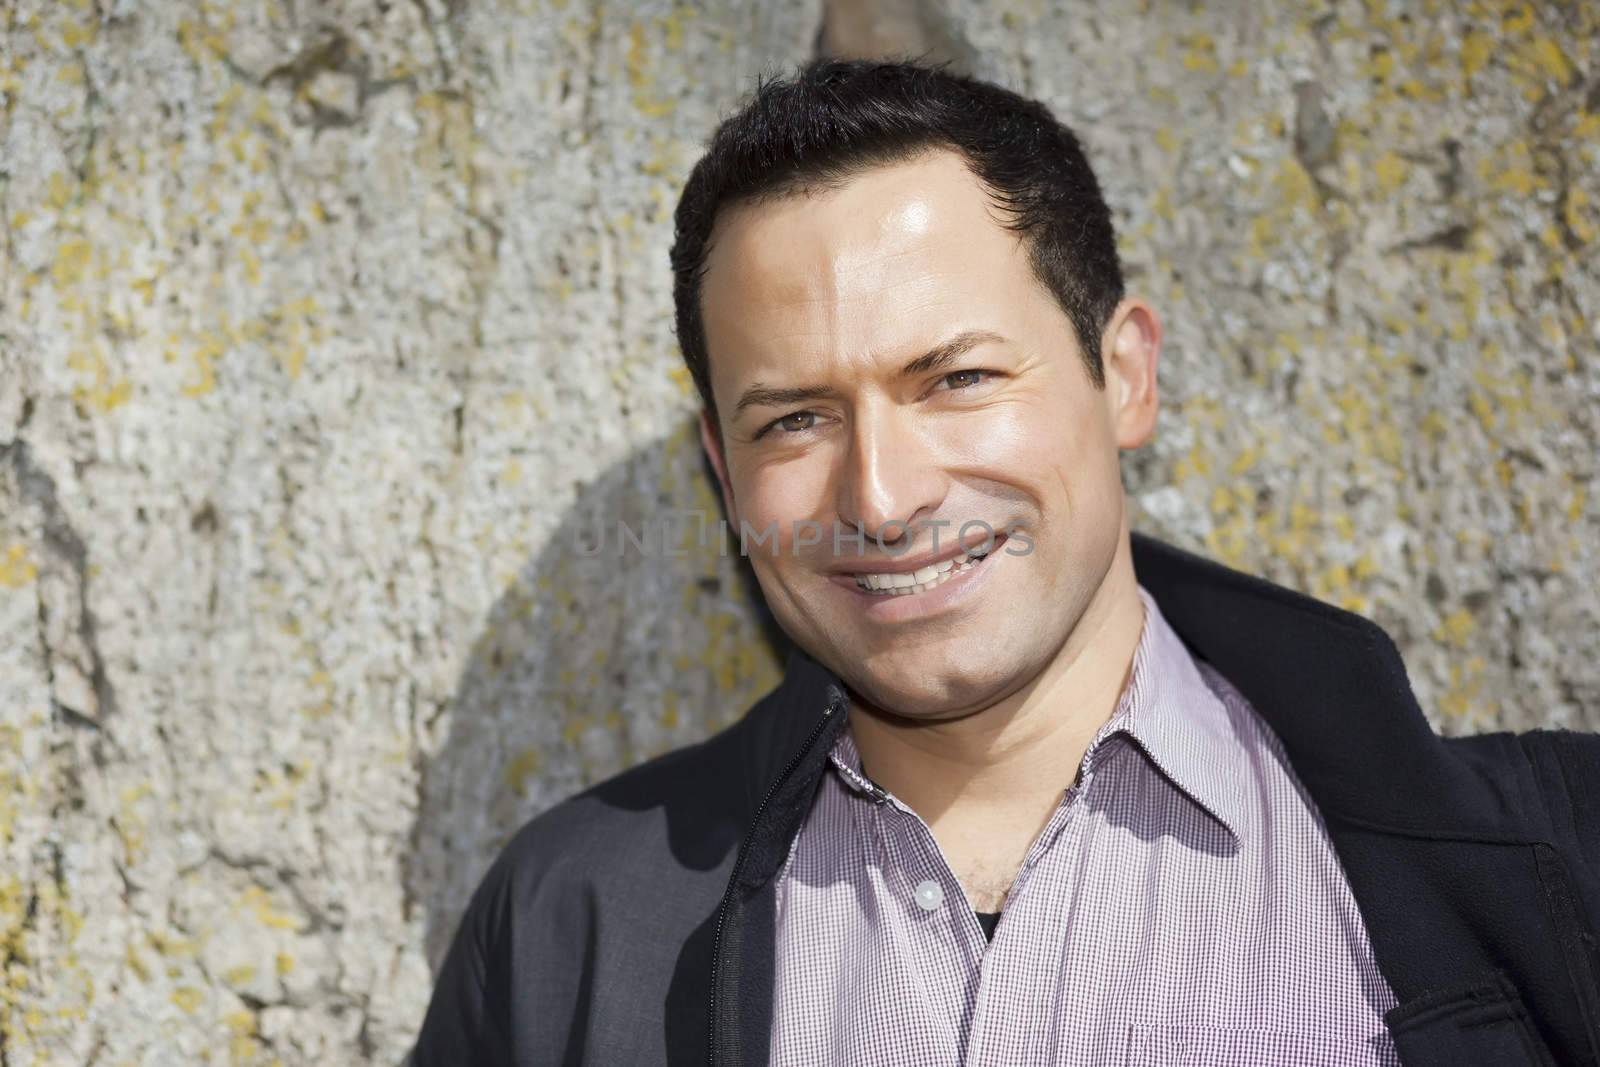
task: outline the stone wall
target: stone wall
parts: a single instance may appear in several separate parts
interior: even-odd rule
[[[1600,11],[1584,3],[1092,4],[1065,0],[697,3],[19,0],[0,14],[0,966],[0,1064],[396,1064],[409,1046],[459,909],[497,846],[527,817],[585,784],[728,723],[777,679],[777,644],[736,561],[680,528],[684,552],[669,558],[587,558],[598,516],[638,526],[667,508],[716,509],[691,424],[694,400],[671,334],[670,211],[702,139],[755,78],[815,54],[927,53],[1045,99],[1084,136],[1117,211],[1131,285],[1157,303],[1168,327],[1159,440],[1125,464],[1137,527],[1371,616],[1397,638],[1426,711],[1443,733],[1554,725],[1600,728],[1600,509],[1594,501],[1600,414]]]

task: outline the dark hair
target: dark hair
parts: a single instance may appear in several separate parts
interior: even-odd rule
[[[732,203],[759,203],[819,188],[836,188],[869,167],[906,162],[932,149],[957,150],[987,187],[1011,229],[1024,235],[1036,277],[1054,296],[1072,324],[1096,389],[1105,387],[1099,349],[1101,336],[1124,292],[1111,214],[1076,136],[1042,104],[986,82],[914,62],[821,59],[807,63],[790,79],[761,81],[742,108],[719,124],[705,153],[692,170],[675,211],[675,240],[671,250],[677,335],[687,367],[716,425],[700,299],[710,236],[719,208]]]

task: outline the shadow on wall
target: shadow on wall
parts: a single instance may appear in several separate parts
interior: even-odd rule
[[[498,600],[474,646],[445,716],[447,736],[423,757],[421,800],[405,871],[407,917],[422,909],[427,960],[435,976],[472,891],[499,850],[527,819],[586,787],[662,752],[700,740],[734,720],[779,681],[788,643],[764,604],[748,561],[739,556],[736,536],[720,537],[723,509],[692,418],[657,445],[645,448],[584,486],[541,552]]]

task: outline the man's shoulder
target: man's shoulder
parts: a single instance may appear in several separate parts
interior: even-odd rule
[[[682,943],[715,905],[727,878],[723,863],[737,846],[744,781],[732,772],[750,742],[738,721],[704,740],[675,748],[608,777],[528,818],[502,845],[467,902],[442,969],[417,1048],[418,1064],[511,1063],[513,1047],[533,1049],[544,1015],[589,994],[599,939],[620,947],[606,955],[631,971],[626,979],[608,971],[603,987],[667,981],[647,961],[660,958],[637,947],[646,940],[669,947]]]
[[[1575,842],[1593,862],[1600,863],[1600,733],[1560,728],[1537,728],[1519,732],[1503,731],[1443,738],[1442,742],[1456,757],[1472,762],[1481,772],[1503,783],[1518,783],[1518,792],[1538,799],[1552,831],[1559,837],[1572,833]]]
[[[1575,729],[1540,727],[1521,731],[1503,730],[1472,734],[1442,737],[1441,742],[1461,756],[1485,763],[1504,764],[1544,771],[1572,772],[1588,779],[1600,773],[1600,734]]]

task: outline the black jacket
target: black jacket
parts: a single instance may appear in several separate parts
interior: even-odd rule
[[[1379,626],[1360,616],[1134,533],[1134,572],[1193,655],[1210,662],[1244,694],[1275,732],[1324,819],[1366,924],[1380,968],[1400,1000],[1384,1018],[1408,1067],[1600,1065],[1600,954],[1594,932],[1600,911],[1600,736],[1551,729],[1444,739],[1434,733],[1416,703],[1397,649]],[[811,801],[844,708],[843,690],[833,673],[796,651],[781,684],[737,722],[704,742],[660,756],[597,785],[530,820],[503,850],[475,892],[444,963],[413,1055],[414,1067],[701,1064],[746,1067],[767,1062],[773,988],[775,873]]]

